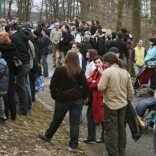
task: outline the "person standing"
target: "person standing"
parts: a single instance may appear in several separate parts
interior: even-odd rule
[[[65,28],[62,29],[62,36],[59,43],[59,49],[61,57],[61,64],[65,63],[64,62],[65,57],[67,52],[70,48],[70,41],[72,41],[72,36],[70,32],[70,29],[68,25],[65,25]]]
[[[98,53],[98,55],[103,56],[104,55],[106,51],[105,50],[105,46],[104,35],[100,29],[99,29],[97,30],[96,31],[96,39],[95,37],[96,43],[96,49]]]
[[[144,64],[144,59],[146,52],[145,53],[145,48],[142,46],[143,42],[142,40],[138,40],[137,43],[137,45],[134,49],[131,56],[131,60],[133,61],[134,65],[133,65],[135,73],[135,77],[136,76],[140,73],[139,72],[143,66]]]
[[[77,54],[72,50],[71,50],[67,52],[67,54],[64,65],[56,68],[52,77],[49,89],[50,89],[51,95],[52,97],[55,101],[55,106],[54,115],[51,123],[49,127],[44,134],[44,132],[39,132],[39,137],[46,141],[50,141],[56,132],[63,120],[67,112],[69,111],[70,125],[70,136],[69,147],[69,151],[72,152],[76,151],[77,147],[78,147],[79,127],[79,120],[83,105],[83,99],[86,98],[89,92],[89,86],[85,76],[84,72],[79,65],[78,59],[77,58]]]
[[[127,46],[126,42],[122,41],[123,36],[122,32],[118,32],[116,35],[116,40],[114,40],[110,43],[108,48],[110,49],[111,47],[115,47],[119,50],[120,54],[119,58],[123,60],[124,61],[125,60],[124,57],[127,56]]]
[[[20,103],[20,110],[18,111],[18,115],[27,115],[28,107],[28,96],[29,94],[26,85],[26,79],[30,71],[30,61],[29,46],[28,41],[29,39],[27,35],[21,32],[17,32],[12,26],[13,25],[6,25],[5,27],[5,31],[9,34],[11,41],[16,47],[16,54],[15,54],[18,58],[23,64],[20,71],[18,73],[16,79],[16,91],[18,95]]]
[[[105,110],[104,117],[104,127],[105,129],[104,136],[106,148],[109,156],[126,156],[126,129],[125,120],[127,100],[132,100],[134,95],[134,93],[130,75],[125,69],[123,64],[121,60],[119,60],[115,54],[111,52],[108,52],[108,53],[104,55],[103,60],[104,64],[106,65],[107,69],[103,71],[101,69],[102,76],[98,84],[98,90],[104,92],[105,99],[104,110]]]
[[[62,35],[62,33],[60,29],[59,30],[60,24],[58,23],[59,22],[55,23],[55,28],[52,30],[50,34],[50,38],[53,44],[52,55],[52,59],[53,67],[55,67],[59,65],[60,65],[60,59],[57,59],[56,54],[56,53],[58,50],[59,42]]]
[[[87,79],[87,80],[89,84],[91,89],[90,93],[91,103],[88,108],[87,110],[87,114],[88,130],[88,134],[87,139],[84,139],[83,142],[88,143],[93,143],[95,142],[96,138],[96,123],[100,123],[102,128],[101,139],[96,141],[98,143],[104,142],[104,117],[103,100],[103,92],[99,91],[97,86],[99,82],[101,77],[101,73],[98,71],[105,70],[105,67],[102,61],[102,57],[100,56],[95,56],[94,61],[96,67],[95,69]]]
[[[88,59],[86,67],[86,71],[85,72],[86,78],[88,78],[94,70],[96,68],[95,65],[94,60],[95,56],[97,56],[98,55],[96,50],[92,49],[89,49],[86,55],[87,60]]]
[[[83,38],[81,35],[81,31],[79,27],[77,27],[74,32],[75,36],[75,37],[74,41],[80,43],[82,42],[82,38]]]
[[[48,48],[48,45],[52,44],[50,39],[47,35],[48,31],[46,28],[44,28],[41,33],[42,33],[43,36],[41,40],[42,44],[42,59],[43,73],[44,77],[48,77],[49,75],[48,68],[47,57],[50,52]]]

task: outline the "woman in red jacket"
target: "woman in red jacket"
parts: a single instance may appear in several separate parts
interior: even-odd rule
[[[101,139],[96,141],[98,143],[104,142],[104,123],[103,125],[104,117],[103,100],[103,93],[99,91],[98,90],[97,84],[99,83],[101,76],[100,72],[98,71],[105,70],[105,67],[102,61],[102,60],[101,56],[96,56],[94,60],[94,61],[96,68],[89,77],[88,79],[87,79],[91,89],[91,94],[92,100],[91,105],[89,105],[87,112],[88,130],[88,135],[87,139],[84,139],[84,142],[87,143],[93,143],[95,142],[96,138],[96,133],[95,131],[96,123],[101,123],[102,128]]]

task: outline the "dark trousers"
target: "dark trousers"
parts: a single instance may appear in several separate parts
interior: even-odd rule
[[[88,106],[87,113],[86,117],[87,115],[88,129],[88,135],[87,139],[93,141],[97,140],[96,139],[96,125],[94,121],[93,120],[92,106],[90,106],[92,105]],[[99,139],[104,140],[104,122],[101,122],[102,131],[101,136],[101,138]]]
[[[15,92],[13,91],[14,92],[9,92],[3,97],[5,108],[5,114],[8,119],[9,117],[9,111],[10,113],[11,119],[14,120],[16,119],[16,105],[15,96]]]
[[[125,123],[126,107],[123,107],[117,110],[114,110],[110,109],[105,103],[104,108],[105,112],[104,115],[104,123],[105,131],[104,135],[106,148],[108,152],[109,156],[126,156],[126,151],[125,153],[126,145],[126,131],[125,127],[126,127]]]
[[[30,69],[30,65],[28,64],[24,64],[23,63],[22,68],[18,74],[16,78],[16,91],[18,95],[20,104],[20,110],[24,112],[27,112],[28,108],[28,91],[26,86],[26,82],[27,76],[29,73]]]
[[[81,99],[76,101],[70,102],[60,103],[56,102],[55,105],[54,115],[51,123],[49,127],[45,133],[45,136],[49,139],[51,139],[55,133],[62,122],[67,112],[69,111],[70,130],[70,139],[69,146],[72,148],[76,149],[78,146],[79,128],[79,123],[80,115],[83,105],[83,99]]]
[[[30,84],[31,92],[31,96],[33,103],[35,100],[35,81],[34,80],[30,80]]]

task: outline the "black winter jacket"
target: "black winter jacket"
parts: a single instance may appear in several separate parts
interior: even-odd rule
[[[62,52],[68,52],[66,51],[70,50],[70,43],[72,40],[72,34],[71,36],[70,32],[66,32],[63,36],[63,40],[59,42],[59,50]]]
[[[120,39],[115,39],[117,40],[112,41],[109,46],[109,50],[111,47],[115,47],[118,48],[120,55],[120,57],[119,58],[123,60],[123,55],[125,54],[126,57],[127,55],[127,46],[126,42],[125,42]]]
[[[30,62],[30,55],[28,51],[29,49],[28,39],[29,41],[28,36],[21,32],[16,32],[11,36],[10,37],[10,38],[12,42],[16,47],[17,51],[16,56],[21,60],[23,64],[29,64]]]

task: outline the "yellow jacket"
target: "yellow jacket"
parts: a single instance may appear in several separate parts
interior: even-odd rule
[[[134,48],[135,52],[135,55],[134,60],[137,61],[133,64],[136,66],[143,66],[144,64],[145,48],[143,47],[138,47],[138,46]]]

